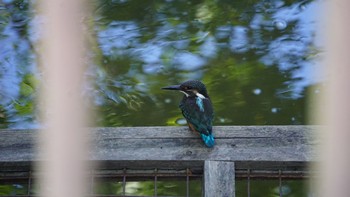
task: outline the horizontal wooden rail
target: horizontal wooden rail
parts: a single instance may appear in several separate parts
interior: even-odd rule
[[[91,143],[90,160],[96,162],[100,163],[99,167],[105,169],[128,168],[138,168],[142,169],[151,168],[188,168],[203,167],[205,161],[212,161],[235,162],[235,169],[253,168],[265,170],[279,168],[287,169],[290,168],[303,168],[309,163],[317,160],[313,146],[319,142],[314,135],[320,127],[318,126],[218,126],[214,128],[216,140],[216,144],[213,149],[205,147],[197,134],[189,131],[187,127],[127,127],[105,128],[94,128],[90,129],[92,142]],[[31,164],[36,161],[45,161],[36,151],[35,144],[37,138],[38,132],[33,130],[0,130],[0,169],[19,169],[30,168]]]

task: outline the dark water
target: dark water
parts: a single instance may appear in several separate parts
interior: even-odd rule
[[[93,18],[87,19],[96,43],[90,52],[91,63],[85,77],[94,80],[84,88],[84,94],[92,99],[91,109],[96,112],[94,126],[139,126],[162,125],[183,125],[184,121],[178,107],[182,94],[160,90],[163,86],[175,84],[191,79],[202,80],[206,85],[215,109],[214,125],[283,125],[308,124],[306,111],[308,98],[321,91],[317,85],[322,79],[315,74],[320,67],[318,63],[321,49],[321,43],[316,29],[321,5],[320,1],[304,0],[267,1],[261,0],[239,1],[219,0],[215,1],[191,0],[100,0],[93,3]],[[40,16],[33,16],[36,12],[31,6],[29,0],[0,0],[0,128],[36,128],[40,126],[37,116],[38,108],[35,103],[41,75],[37,62],[37,43],[40,38],[38,30],[43,20]]]
[[[97,68],[97,91],[94,98],[97,112],[99,112],[97,125],[104,126],[176,125],[184,122],[177,106],[182,95],[161,91],[160,87],[171,84],[176,84],[189,79],[199,79],[206,84],[215,108],[215,125],[245,125],[306,124],[306,103],[308,96],[307,90],[316,82],[312,71],[317,68],[316,56],[318,52],[315,40],[315,23],[317,3],[312,1],[241,1],[237,2],[227,1],[212,2],[208,1],[100,1],[96,10],[95,28],[99,47],[96,53],[99,59]]]
[[[285,124],[306,124],[306,102],[311,94],[317,94],[320,90],[307,91],[321,80],[315,76],[315,71],[319,70],[318,59],[320,49],[316,31],[316,20],[320,3],[316,1],[241,1],[237,2],[225,1],[156,1],[101,0],[95,3],[94,18],[88,21],[98,44],[91,50],[92,62],[85,76],[96,81],[86,86],[85,93],[93,98],[92,109],[97,112],[95,126],[123,126],[176,125],[184,123],[177,104],[183,95],[160,90],[164,85],[177,84],[189,79],[198,79],[206,84],[215,108],[215,125],[262,125]],[[35,12],[27,1],[3,0],[0,7],[0,127],[5,128],[34,128],[38,126],[34,101],[40,77],[40,70],[37,65],[36,44],[41,37],[37,30],[43,20],[40,16],[32,16]]]

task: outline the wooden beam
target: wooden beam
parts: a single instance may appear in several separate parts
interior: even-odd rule
[[[204,166],[204,197],[222,196],[226,196],[235,197],[235,167],[234,162],[214,161],[205,161]]]
[[[198,135],[188,131],[188,127],[129,127],[107,128],[97,128],[89,129],[92,136],[92,150],[90,153],[90,160],[102,163],[101,167],[142,167],[152,166],[167,167],[183,167],[192,166],[203,167],[204,161],[208,160],[213,161],[225,161],[229,162],[234,161],[236,164],[236,168],[257,167],[256,164],[263,164],[263,167],[296,166],[305,167],[306,163],[317,161],[314,145],[320,143],[314,135],[320,127],[314,126],[219,126],[214,128],[216,139],[216,145],[211,149],[204,146]],[[35,150],[35,142],[37,138],[37,132],[32,130],[0,130],[0,168],[7,165],[19,163],[21,165],[35,161],[42,161],[46,159],[41,155],[37,154]]]

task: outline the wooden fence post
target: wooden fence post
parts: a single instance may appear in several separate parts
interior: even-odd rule
[[[218,161],[205,161],[204,166],[204,197],[235,197],[235,167],[234,162]]]

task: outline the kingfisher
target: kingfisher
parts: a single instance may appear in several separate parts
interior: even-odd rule
[[[212,123],[214,114],[212,104],[206,88],[204,84],[197,80],[191,80],[184,82],[179,85],[173,85],[161,88],[167,90],[177,90],[183,93],[184,95],[179,105],[183,115],[184,116],[191,131],[199,133],[205,145],[210,148],[214,146],[215,142],[214,137],[212,131]]]

